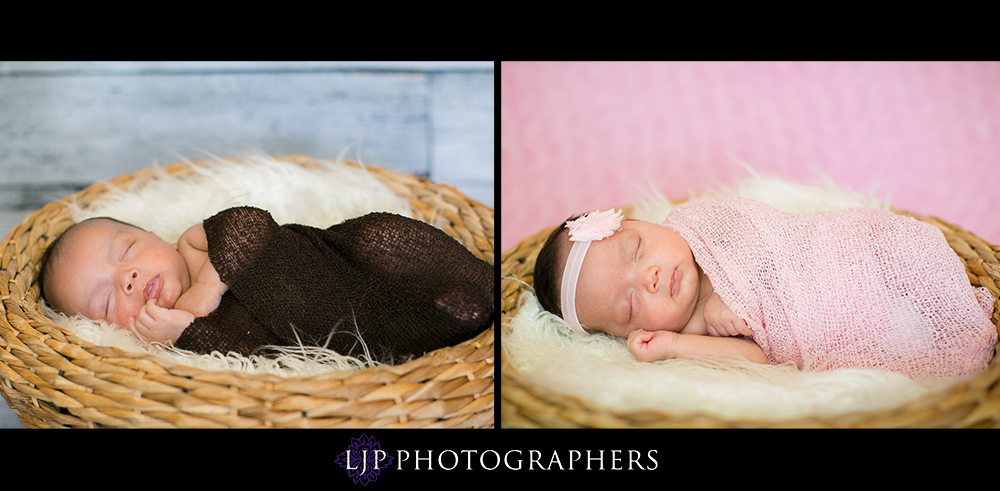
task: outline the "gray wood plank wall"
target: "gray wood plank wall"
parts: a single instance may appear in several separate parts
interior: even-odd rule
[[[347,148],[347,157],[454,185],[469,196],[492,207],[494,199],[494,64],[490,62],[445,63],[425,62],[386,63],[290,62],[0,62],[0,229],[4,234],[38,208],[99,181],[159,164],[206,157],[205,152],[222,157],[237,157],[256,150],[274,155],[299,154],[332,159]],[[0,427],[21,427],[16,417],[0,401]]]
[[[196,62],[60,63],[0,62],[0,207],[0,228],[4,233],[41,206],[98,181],[151,166],[206,157],[206,152],[222,157],[235,157],[257,150],[276,155],[296,153],[331,158],[347,149],[347,157],[452,184],[473,198],[493,207],[494,63],[323,63]]]

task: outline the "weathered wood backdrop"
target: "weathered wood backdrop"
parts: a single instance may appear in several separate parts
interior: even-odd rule
[[[205,151],[221,157],[235,157],[258,149],[273,155],[295,153],[334,158],[347,148],[347,157],[360,157],[367,163],[430,177],[436,181],[452,184],[473,198],[493,206],[494,91],[493,63],[138,63],[48,63],[0,62],[0,205],[0,228],[5,233],[28,214],[50,201],[61,198],[92,183],[153,165],[206,157]]]
[[[272,155],[301,154],[334,159],[345,149],[347,157],[454,185],[469,196],[492,207],[494,198],[494,66],[492,62],[455,63],[221,62],[0,62],[0,230],[3,234],[46,203],[67,196],[95,182],[151,166],[207,157],[206,152],[221,157],[236,157],[258,150]],[[21,426],[0,398],[0,428]]]

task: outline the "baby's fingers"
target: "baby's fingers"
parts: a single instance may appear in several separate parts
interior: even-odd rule
[[[710,336],[724,337],[737,336],[741,334],[738,327],[736,326],[734,321],[727,321],[717,325],[707,325],[706,330]]]
[[[150,299],[140,310],[134,321],[129,319],[133,326],[133,331],[139,339],[145,342],[149,342],[155,332],[158,323],[161,321],[164,314],[168,310],[155,305],[155,299]]]
[[[141,309],[140,313],[145,311],[151,318],[158,319],[169,309],[157,306],[155,299],[150,299]]]
[[[735,322],[737,330],[741,334],[745,336],[752,336],[754,333],[753,329],[749,327],[746,321],[742,319]]]
[[[736,319],[730,321],[725,324],[726,332],[727,330],[727,335],[732,336],[737,336],[741,335],[740,328],[736,325],[742,321],[740,319]]]
[[[158,316],[158,308],[151,299],[150,301],[140,308],[139,312],[136,318],[136,325],[140,324],[146,326],[147,329],[153,327],[153,324]]]
[[[634,354],[637,351],[652,338],[652,333],[641,330],[637,330],[630,333],[627,341],[627,345]]]

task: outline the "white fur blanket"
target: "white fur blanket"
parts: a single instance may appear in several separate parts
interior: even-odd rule
[[[601,335],[576,335],[561,318],[542,310],[534,296],[524,293],[517,313],[502,332],[502,345],[509,362],[519,371],[541,385],[609,409],[625,411],[657,410],[677,414],[707,414],[729,419],[783,420],[805,417],[841,414],[854,411],[874,411],[897,406],[944,386],[944,381],[916,381],[898,373],[869,369],[848,369],[829,371],[802,371],[790,364],[772,366],[747,363],[715,363],[686,360],[665,360],[652,363],[639,362],[629,352],[623,340]],[[693,197],[740,196],[754,199],[789,213],[813,213],[853,208],[889,209],[888,203],[855,194],[831,185],[824,187],[810,186],[756,175],[730,188]],[[671,202],[654,192],[654,196],[636,204],[632,213],[636,218],[661,224],[673,208]]]
[[[407,203],[366,171],[334,161],[319,161],[325,169],[308,170],[294,163],[279,161],[264,155],[252,155],[239,163],[218,159],[207,167],[192,166],[196,171],[192,176],[182,178],[160,171],[155,178],[132,188],[114,192],[83,210],[73,202],[67,203],[75,222],[98,216],[108,216],[131,223],[154,233],[169,243],[175,242],[187,228],[227,208],[246,204],[268,210],[279,224],[296,223],[325,228],[348,219],[376,211],[384,211],[409,216],[415,216]],[[151,353],[169,361],[208,370],[238,370],[253,373],[270,373],[285,376],[309,375],[337,370],[363,368],[373,364],[369,360],[346,357],[322,348],[288,348],[283,356],[273,359],[217,353],[202,355],[145,344],[137,340],[128,332],[102,322],[57,314],[46,307],[48,315],[57,325],[94,344],[117,347],[127,351]]]

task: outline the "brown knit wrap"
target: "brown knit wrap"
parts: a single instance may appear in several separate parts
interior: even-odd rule
[[[426,223],[390,213],[374,213],[347,221],[324,230],[301,225],[277,225],[268,212],[256,208],[242,207],[225,210],[203,222],[209,246],[209,259],[229,288],[217,310],[191,324],[177,340],[176,346],[201,353],[233,351],[242,354],[267,354],[258,348],[268,345],[295,346],[325,346],[342,354],[356,356],[364,353],[356,335],[360,335],[375,360],[394,363],[469,339],[492,325],[494,302],[494,276],[492,266],[474,256],[453,238]]]

